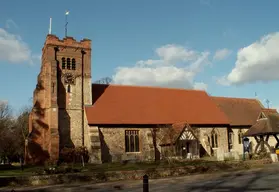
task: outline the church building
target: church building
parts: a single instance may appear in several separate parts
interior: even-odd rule
[[[204,155],[215,156],[219,153],[226,153],[234,151],[242,153],[242,145],[241,134],[254,124],[259,116],[264,110],[264,106],[256,99],[226,98],[209,96],[206,91],[152,87],[98,84],[92,84],[91,77],[91,59],[92,53],[91,40],[85,39],[78,41],[71,37],[60,39],[56,36],[49,34],[46,38],[42,51],[41,69],[37,80],[37,84],[33,94],[33,109],[29,118],[29,126],[30,134],[27,147],[28,157],[28,162],[33,163],[43,162],[47,160],[57,161],[62,148],[71,148],[83,146],[88,149],[90,157],[89,161],[93,163],[113,162],[123,160],[136,159],[142,161],[153,160],[157,158],[161,159],[167,156],[170,147],[175,145],[175,155],[185,159],[190,154],[192,158],[199,158]]]

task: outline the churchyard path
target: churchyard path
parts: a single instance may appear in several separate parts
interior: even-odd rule
[[[274,164],[270,165],[267,165],[263,168],[226,173],[221,173],[197,175],[178,177],[159,179],[149,181],[149,192],[170,192],[174,191],[179,192],[208,192],[212,191],[216,192],[220,191],[225,192],[240,192],[244,191],[248,192],[265,191],[263,192],[272,191],[279,191],[279,164]],[[115,182],[92,184],[88,183],[65,185],[60,185],[37,187],[15,188],[14,191],[17,192],[29,191],[48,192],[56,191],[71,192],[77,191],[78,192],[84,191],[105,192],[121,191],[126,192],[142,192],[142,181],[119,181]],[[10,191],[13,189],[11,188],[0,189],[0,191]]]

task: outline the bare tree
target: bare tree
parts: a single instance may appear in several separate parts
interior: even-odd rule
[[[8,160],[8,162],[14,161],[18,161],[24,154],[24,146],[25,148],[24,141],[28,134],[28,124],[30,109],[29,107],[25,107],[22,109],[17,117],[13,117],[12,114],[12,110],[8,104],[9,103],[5,103],[1,102],[0,105],[0,136],[1,134],[0,141],[0,159],[5,160],[3,161]]]
[[[7,102],[4,102],[0,101],[0,159],[3,159],[4,161],[9,157],[7,156],[11,156],[12,152],[12,143],[13,145],[12,132],[13,122],[12,115],[12,111],[10,107]]]
[[[178,136],[176,131],[174,130],[172,125],[158,125],[157,128],[152,128],[150,129],[152,137],[154,149],[155,161],[159,160],[160,158],[160,154],[158,149],[158,145],[161,145],[161,152],[162,157],[168,161],[169,163],[173,163],[172,162],[173,157],[176,155],[175,141],[177,137]]]
[[[7,126],[7,122],[11,119],[12,115],[12,111],[10,107],[7,102],[1,101],[0,102],[0,130],[6,126]]]
[[[111,84],[112,83],[112,79],[109,77],[105,77],[103,78],[102,78],[94,82],[94,83],[99,84]]]
[[[163,129],[165,130],[163,141],[166,146],[164,148],[164,158],[170,163],[174,162],[173,161],[173,159],[176,154],[176,144],[177,134],[174,128],[173,129],[173,125],[165,125]]]
[[[15,127],[15,133],[18,139],[19,140],[15,143],[18,145],[17,148],[18,149],[17,152],[20,156],[23,156],[24,154],[25,148],[25,139],[28,137],[29,133],[29,115],[31,111],[31,107],[24,107],[20,110],[19,114],[16,119],[15,122],[14,129]]]

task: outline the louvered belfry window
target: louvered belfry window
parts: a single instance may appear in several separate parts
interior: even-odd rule
[[[76,61],[73,57],[72,62],[72,70],[76,70]]]
[[[71,68],[71,59],[69,58],[67,58],[67,69],[70,70]]]
[[[62,69],[65,69],[66,67],[66,60],[63,56],[62,61]]]

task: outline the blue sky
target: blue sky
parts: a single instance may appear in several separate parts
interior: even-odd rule
[[[53,19],[52,32],[61,38],[64,34],[64,15],[66,10],[70,10],[68,30],[68,34],[78,40],[86,37],[92,40],[93,47],[92,68],[92,81],[108,76],[113,78],[114,82],[120,84],[129,84],[206,89],[209,94],[219,96],[244,97],[255,97],[255,91],[262,102],[266,99],[270,100],[270,106],[279,108],[278,92],[279,66],[279,34],[275,33],[279,30],[279,1],[275,0],[266,1],[238,0],[231,1],[225,0],[154,0],[150,1],[146,0],[137,1],[123,0],[119,1],[111,0],[90,0],[78,1],[74,0],[22,1],[11,0],[1,2],[0,13],[0,100],[6,100],[16,109],[29,104],[36,84],[36,80],[41,64],[39,59],[45,38],[48,32],[49,18]]]

